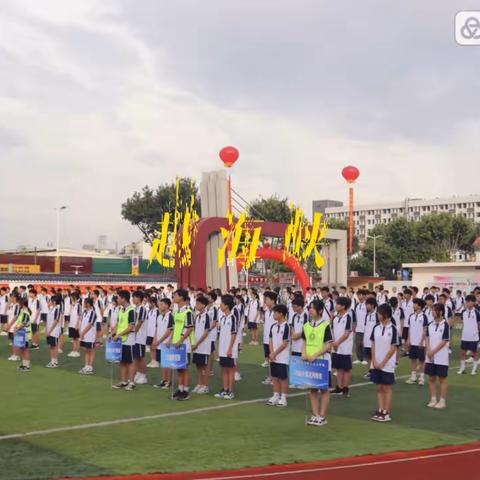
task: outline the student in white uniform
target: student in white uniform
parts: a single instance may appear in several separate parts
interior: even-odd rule
[[[265,360],[261,367],[270,367],[269,356],[270,358],[269,341],[269,333],[272,326],[275,322],[273,315],[273,308],[277,301],[277,293],[270,291],[266,291],[264,294],[264,317],[263,336],[263,340],[264,356]],[[270,374],[261,382],[267,385],[271,384],[271,378]]]
[[[20,307],[19,303],[20,297],[17,293],[11,293],[7,314],[7,321],[6,330],[8,333],[8,337],[11,342],[12,348],[12,353],[10,357],[8,357],[8,361],[19,361],[20,357],[18,349],[14,346],[13,342],[15,326],[18,316],[20,312]]]
[[[194,334],[195,342],[192,346],[192,363],[196,365],[197,371],[197,384],[192,393],[203,394],[209,393],[209,374],[208,369],[209,357],[211,353],[210,328],[210,318],[207,311],[208,299],[202,295],[198,295],[196,301],[196,309],[194,319]]]
[[[1,287],[0,290],[0,335],[5,336],[9,335],[4,329],[8,321],[8,305],[9,299],[7,294],[7,290],[5,287]]]
[[[148,310],[146,324],[147,331],[146,344],[150,349],[150,361],[147,365],[148,368],[158,368],[159,366],[157,359],[156,345],[153,344],[153,339],[154,341],[156,331],[159,312],[157,305],[157,301],[156,296],[150,295],[152,296],[147,297]]]
[[[462,323],[461,345],[460,356],[460,367],[458,374],[466,374],[466,369],[467,351],[473,356],[473,364],[471,374],[476,375],[478,367],[478,345],[480,338],[479,332],[480,328],[480,312],[475,309],[476,301],[475,295],[467,295],[465,299],[465,310],[461,313]]]
[[[357,301],[354,308],[354,318],[355,336],[354,340],[355,346],[356,359],[352,364],[360,364],[367,365],[368,363],[364,356],[364,347],[363,343],[365,328],[365,320],[367,312],[365,301],[367,292],[365,289],[359,289],[357,293]]]
[[[84,301],[84,309],[81,315],[81,319],[79,331],[80,344],[85,352],[85,363],[83,368],[78,373],[91,376],[94,372],[93,366],[95,355],[96,325],[96,313],[94,309],[94,302],[90,297]]]
[[[291,331],[291,356],[301,356],[304,344],[303,335],[303,327],[308,321],[308,314],[305,308],[305,302],[302,296],[297,295],[291,300],[291,305],[294,313],[290,323]]]
[[[465,308],[465,300],[466,300],[461,290],[457,290],[455,298],[452,300],[454,308],[456,314],[460,316],[463,311]]]
[[[159,314],[157,318],[155,337],[152,343],[156,350],[157,355],[156,360],[161,367],[161,347],[169,342],[170,339],[173,332],[173,315],[170,309],[171,307],[171,300],[165,296],[158,300],[158,306]],[[153,386],[156,388],[167,390],[171,387],[172,375],[172,371],[169,369],[162,368],[162,382]]]
[[[69,326],[68,337],[72,339],[73,345],[72,351],[66,356],[73,358],[77,358],[80,357],[80,332],[82,317],[82,307],[80,301],[80,297],[77,292],[73,292],[71,295],[70,319]]]
[[[24,372],[30,371],[30,356],[29,349],[31,342],[31,312],[28,306],[28,299],[23,297],[19,301],[20,312],[19,312],[14,328],[14,336],[20,331],[25,331],[25,343],[24,347],[19,349],[21,353],[22,361],[21,365],[19,367],[19,371]]]
[[[334,395],[342,395],[345,397],[350,397],[349,386],[351,382],[352,372],[353,328],[353,320],[350,312],[351,300],[346,297],[339,297],[335,304],[336,314],[332,322],[333,337],[332,350],[332,368],[337,370],[337,384],[332,393]]]
[[[376,309],[377,309],[377,303],[375,298],[370,297],[365,301],[367,312],[365,319],[365,324],[363,341],[364,345],[364,359],[369,362],[369,371],[363,376],[369,380],[372,368],[371,362],[372,358],[372,348],[371,335],[374,328],[379,322]]]
[[[45,323],[47,319],[47,316],[49,308],[49,301],[48,290],[45,287],[41,288],[40,293],[38,297],[40,304],[40,318],[41,322]]]
[[[238,356],[238,341],[237,343],[238,328],[235,317],[232,312],[234,307],[234,299],[232,295],[226,294],[221,297],[221,303],[220,307],[222,314],[219,321],[219,327],[220,331],[219,338],[219,354],[220,366],[222,370],[222,379],[223,387],[221,391],[215,395],[215,397],[230,400],[235,398],[234,390],[235,382],[234,378],[235,366],[235,362]]]
[[[145,358],[147,334],[147,310],[144,305],[144,292],[138,290],[133,293],[132,298],[133,304],[135,308],[135,343],[133,353],[135,362],[136,374],[134,380],[135,384],[147,384],[148,380],[146,374],[146,365]]]
[[[34,289],[29,289],[28,307],[30,311],[31,335],[32,336],[31,341],[30,349],[39,349],[40,335],[39,329],[41,310],[40,302]]]
[[[46,335],[46,342],[50,349],[50,361],[46,366],[46,368],[58,368],[58,352],[59,338],[61,334],[62,323],[62,317],[61,306],[62,300],[61,296],[57,294],[50,298],[49,306],[49,310],[47,315],[45,335]]]
[[[267,401],[267,405],[272,406],[287,407],[288,381],[288,369],[290,354],[289,350],[290,330],[287,320],[288,314],[288,308],[284,305],[277,305],[273,307],[273,313],[275,322],[270,329],[270,341],[269,345],[270,355],[270,369],[272,378],[273,396]]]
[[[213,376],[214,361],[215,361],[216,344],[218,335],[218,331],[219,309],[216,304],[217,300],[217,293],[212,289],[207,295],[208,302],[207,311],[209,316],[210,330],[210,335],[209,339],[211,344],[211,349],[208,366],[209,377]]]
[[[411,374],[409,378],[406,382],[408,384],[414,384],[418,382],[418,385],[424,385],[424,373],[425,351],[425,338],[426,328],[428,325],[428,319],[424,312],[425,301],[419,298],[413,300],[414,311],[410,316],[405,323],[405,327],[407,330],[407,337],[406,339],[409,358],[411,362]],[[418,380],[417,377],[417,368],[418,370]]]
[[[425,306],[424,312],[427,318],[428,323],[430,323],[434,321],[433,308],[434,302],[435,304],[435,299],[433,295],[429,294],[427,295],[426,295],[424,300],[426,305]]]
[[[383,423],[391,421],[391,411],[393,391],[392,387],[395,382],[396,353],[400,340],[397,328],[393,324],[391,320],[392,312],[390,305],[386,303],[378,307],[377,312],[380,323],[375,326],[371,334],[370,339],[372,346],[372,363],[371,380],[377,387],[377,399],[378,405],[377,410],[371,418],[372,420]]]
[[[445,305],[438,303],[433,306],[434,320],[428,325],[426,333],[426,354],[425,373],[429,375],[430,401],[427,406],[431,408],[442,409],[446,408],[446,399],[448,387],[447,379],[448,375],[449,355],[450,328],[444,316],[445,312]],[[438,397],[436,385],[437,377],[440,385],[440,394]]]
[[[109,319],[108,332],[110,335],[114,333],[118,322],[120,307],[118,303],[118,296],[114,295],[111,300],[110,302]]]
[[[250,345],[259,345],[258,336],[258,326],[260,314],[260,302],[258,294],[254,289],[249,289],[249,299],[247,309],[247,317],[248,329],[251,335]]]

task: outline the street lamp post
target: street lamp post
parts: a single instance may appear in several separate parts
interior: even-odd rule
[[[384,236],[382,235],[372,235],[374,236],[367,235],[368,238],[373,239],[373,276],[376,277],[376,242],[377,238],[381,238]]]
[[[60,272],[60,210],[64,210],[68,207],[66,206],[55,207],[56,215],[56,247],[55,268],[55,273],[59,274]]]

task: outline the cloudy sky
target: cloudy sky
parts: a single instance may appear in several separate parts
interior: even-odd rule
[[[136,190],[172,180],[176,175],[200,176],[201,172],[219,168],[218,149],[227,144],[237,145],[242,155],[232,174],[235,188],[249,199],[274,193],[291,198],[310,213],[313,198],[346,199],[346,189],[339,172],[345,165],[354,164],[362,170],[357,189],[358,202],[480,193],[479,180],[480,97],[479,93],[480,47],[460,47],[454,42],[454,15],[459,9],[475,10],[477,1],[432,0],[392,2],[381,0],[243,0],[239,1],[211,0],[0,0],[0,248],[13,248],[21,244],[44,246],[55,239],[55,205],[68,205],[63,218],[62,246],[78,247],[96,241],[97,234],[108,234],[109,243],[122,245],[139,238],[134,228],[120,218],[120,204]]]

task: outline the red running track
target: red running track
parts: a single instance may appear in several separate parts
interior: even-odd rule
[[[362,480],[374,480],[381,479],[390,480],[421,479],[452,480],[452,474],[457,478],[465,477],[473,480],[480,479],[480,441],[458,446],[441,447],[434,449],[405,452],[396,452],[380,455],[372,455],[313,462],[309,463],[247,468],[236,470],[163,474],[152,474],[91,478],[83,480],[243,480],[251,479],[270,480],[276,479],[285,480],[343,480],[347,479]]]

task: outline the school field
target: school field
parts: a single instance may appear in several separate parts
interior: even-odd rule
[[[33,370],[28,373],[17,372],[17,363],[6,361],[9,351],[7,337],[0,337],[1,415],[0,440],[0,478],[9,480],[50,479],[71,476],[95,476],[119,474],[233,469],[238,467],[293,463],[402,450],[410,450],[465,443],[480,439],[478,408],[480,404],[480,377],[458,376],[452,368],[450,379],[451,386],[447,410],[439,411],[426,408],[429,397],[427,387],[405,385],[405,378],[400,378],[395,388],[392,424],[378,424],[368,419],[375,408],[374,387],[363,380],[364,367],[354,367],[354,385],[350,399],[332,397],[328,426],[321,428],[304,426],[305,398],[298,390],[289,399],[289,407],[284,409],[265,406],[262,400],[270,396],[270,387],[260,384],[266,370],[259,366],[262,360],[261,347],[246,346],[241,357],[242,381],[237,384],[237,398],[233,401],[216,399],[212,396],[195,396],[188,402],[174,402],[167,399],[168,392],[141,385],[135,392],[115,391],[110,388],[110,366],[103,361],[104,350],[97,351],[96,376],[85,377],[76,373],[82,365],[81,360],[61,356],[61,368],[54,370],[45,369],[48,351],[45,347],[32,352]],[[402,358],[398,373],[401,377],[408,372],[408,360]],[[150,378],[156,382],[160,370],[150,370]],[[219,378],[217,374],[213,381],[213,392],[219,389]],[[453,365],[458,363],[455,350]]]

